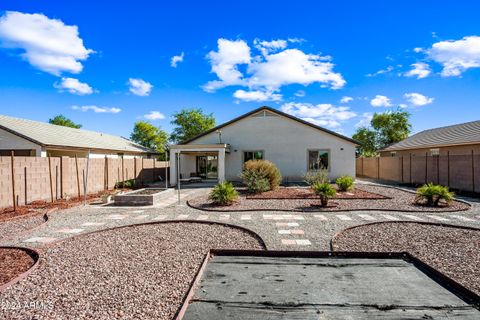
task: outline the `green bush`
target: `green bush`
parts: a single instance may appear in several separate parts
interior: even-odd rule
[[[122,182],[118,182],[115,184],[115,188],[120,189],[118,188],[122,188],[133,189],[135,186],[135,180],[133,179],[129,179],[131,180],[126,180]]]
[[[308,171],[304,174],[303,178],[306,183],[311,186],[318,183],[324,184],[322,183],[329,183],[328,170],[324,168],[321,168],[321,169],[313,171]]]
[[[347,191],[353,188],[354,180],[352,177],[348,176],[342,176],[336,179],[336,183],[340,191]]]
[[[279,186],[281,182],[282,178],[280,172],[276,166],[272,162],[265,160],[249,160],[244,164],[242,173],[241,177],[249,192],[257,193],[266,191],[273,190]]]
[[[234,188],[231,182],[225,181],[214,186],[212,190],[209,195],[209,198],[214,204],[223,206],[230,205],[238,198],[238,193]]]
[[[335,197],[336,195],[336,190],[328,183],[315,183],[312,187],[316,195],[320,196],[322,206],[327,206],[329,198]]]
[[[428,206],[438,206],[442,200],[448,205],[452,201],[454,197],[454,193],[449,191],[448,187],[443,186],[439,185],[435,185],[431,183],[428,183],[417,189],[415,202],[418,203],[424,202]]]

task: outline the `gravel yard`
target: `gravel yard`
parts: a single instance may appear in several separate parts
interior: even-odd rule
[[[280,187],[276,189],[258,194],[248,194],[242,190],[245,195],[248,199],[319,199],[319,196],[315,195],[312,189],[308,187]],[[373,193],[357,188],[346,192],[338,191],[334,199],[386,199],[387,197],[377,194]]]
[[[0,293],[0,300],[10,302],[38,302],[48,306],[54,304],[51,308],[2,311],[8,319],[44,318],[51,319],[172,319],[189,287],[208,249],[213,248],[254,249],[264,249],[261,241],[251,234],[231,227],[214,224],[188,223],[163,223],[116,229],[69,239],[41,253],[41,263],[38,269],[25,279]]]
[[[36,214],[0,222],[0,240],[6,239],[19,234],[35,227],[45,222],[43,214]]]
[[[355,187],[371,194],[381,195],[387,198],[382,199],[332,199],[329,203],[329,207],[325,208],[320,207],[320,201],[316,199],[255,199],[247,197],[246,194],[240,194],[238,201],[230,206],[216,206],[208,199],[208,195],[201,196],[188,200],[188,204],[194,208],[212,211],[255,211],[259,210],[296,211],[324,211],[379,210],[388,210],[408,212],[447,212],[465,210],[469,209],[470,205],[457,201],[453,201],[450,206],[432,207],[428,207],[414,204],[415,194],[398,189],[379,186],[362,184]]]
[[[35,262],[35,260],[25,251],[13,248],[0,248],[0,286],[7,283],[14,278],[25,272],[32,267]]]
[[[402,222],[403,223],[384,223],[361,226],[346,230],[333,239],[333,248],[337,251],[373,251],[377,252],[394,251],[399,252],[406,251],[480,295],[480,231],[434,225]]]

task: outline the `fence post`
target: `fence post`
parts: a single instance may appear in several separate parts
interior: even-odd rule
[[[364,176],[364,157],[360,158],[362,159],[362,167],[361,165],[362,170],[360,171],[362,171],[361,175]]]
[[[64,191],[63,193],[64,188],[63,183],[64,185],[63,176],[63,158],[64,157],[60,156],[60,198],[63,199],[64,195]]]
[[[410,152],[409,157],[409,183],[412,184],[412,155]]]
[[[124,158],[122,154],[121,162],[122,172],[122,177],[121,175],[122,181],[122,187],[124,190],[125,186],[125,175],[124,162]]]
[[[450,187],[450,153],[451,152],[447,151],[447,186]]]
[[[75,153],[75,158],[76,174],[77,186],[78,194],[78,198],[80,198],[81,197],[80,188],[79,171],[78,164],[78,159],[76,154]]]
[[[377,178],[379,181],[380,177],[380,157],[377,157]]]
[[[474,152],[473,148],[471,152],[472,164],[471,172],[472,174],[472,191],[475,192],[475,173],[474,156]]]
[[[14,163],[14,151],[11,151],[11,174],[12,190],[12,194],[13,208],[15,212],[16,210],[16,199],[15,188]]]
[[[429,183],[428,182],[427,179],[428,181],[428,152],[426,152],[425,155],[425,184]]]
[[[440,184],[439,177],[440,172],[439,167],[439,163],[440,165],[439,159],[440,155],[438,153],[437,158],[437,184]]]
[[[52,157],[48,156],[48,160],[49,174],[50,190],[51,200],[52,204],[54,202],[53,197],[53,184],[52,180],[51,163],[51,158]]]

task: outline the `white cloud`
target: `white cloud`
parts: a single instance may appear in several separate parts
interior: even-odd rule
[[[150,93],[153,87],[153,85],[152,84],[141,79],[135,78],[129,78],[128,85],[129,83],[129,91],[134,94],[140,96],[149,96]]]
[[[370,123],[373,117],[373,114],[369,112],[366,112],[361,115],[360,119],[355,125],[356,128],[362,127],[366,127],[370,126]]]
[[[354,100],[352,97],[348,96],[343,96],[340,101],[340,103],[348,103]]]
[[[313,83],[320,83],[322,87],[328,87],[332,89],[339,89],[346,83],[341,74],[333,71],[334,64],[330,62],[331,57],[311,54],[307,54],[298,49],[286,49],[287,41],[283,40],[265,41],[255,40],[254,48],[261,51],[262,55],[251,56],[251,49],[244,40],[236,40],[218,39],[218,51],[212,51],[207,55],[212,67],[211,71],[216,74],[219,80],[211,81],[204,85],[203,89],[208,92],[213,92],[218,89],[229,86],[237,86],[246,87],[253,91],[274,92],[279,90],[283,86],[295,84],[309,85]]]
[[[144,115],[144,119],[145,118],[149,120],[158,120],[165,119],[165,115],[158,111],[150,111],[149,113]]]
[[[417,79],[421,79],[426,77],[430,75],[431,74],[431,70],[429,65],[425,63],[421,62],[416,63],[412,64],[411,63],[412,69],[405,73],[404,72],[404,76],[409,77],[417,77]]]
[[[367,77],[374,77],[382,74],[386,74],[392,72],[394,69],[394,67],[390,65],[391,66],[388,66],[384,69],[379,70],[374,73],[366,74]]]
[[[434,100],[434,98],[431,98],[426,96],[419,93],[406,93],[405,95],[404,93],[404,97],[411,105],[416,106],[425,106],[423,105],[431,104]]]
[[[429,58],[443,66],[443,69],[441,75],[445,77],[452,76],[460,76],[465,71],[471,68],[476,68],[480,67],[480,36],[468,36],[458,40],[441,41],[433,44],[431,48],[425,51]]]
[[[281,39],[269,41],[262,41],[258,39],[254,39],[254,46],[265,56],[272,52],[275,52],[279,50],[284,49],[287,47],[287,41]]]
[[[176,68],[178,63],[183,62],[184,58],[184,52],[180,52],[182,53],[180,55],[176,55],[171,58],[171,67]]]
[[[121,112],[121,110],[120,108],[112,107],[100,107],[93,105],[89,106],[72,106],[72,109],[81,111],[83,112],[92,111],[96,113],[111,113],[115,114]]]
[[[308,103],[290,103],[286,103],[281,106],[281,110],[284,112],[320,126],[326,126],[332,128],[340,127],[341,123],[354,117],[357,115],[355,112],[351,111],[349,107],[345,107],[341,106],[337,107],[331,104],[319,104],[315,105]]]
[[[62,72],[79,73],[84,69],[81,61],[86,60],[90,54],[94,51],[85,47],[82,40],[79,36],[78,27],[74,25],[66,25],[61,20],[51,19],[42,14],[28,14],[12,11],[7,11],[4,15],[0,17],[0,38],[2,47],[12,49],[19,49],[23,52],[19,55],[37,69],[59,76]]]
[[[295,96],[300,97],[304,97],[306,96],[306,92],[303,90],[299,90],[295,92]]]
[[[371,105],[375,107],[388,107],[392,106],[391,101],[391,99],[386,96],[380,95],[376,95],[370,102]]]
[[[62,92],[63,91],[67,91],[70,93],[78,95],[88,95],[93,93],[94,92],[93,88],[86,83],[82,83],[77,79],[73,78],[63,77],[60,83],[54,83],[54,87],[58,89]]]
[[[419,53],[423,51],[424,51],[424,49],[420,47],[417,47],[412,50],[416,53]]]
[[[272,91],[260,91],[262,90],[254,91],[247,91],[239,89],[239,90],[235,91],[233,95],[236,98],[240,100],[249,102],[252,101],[262,102],[265,101],[279,101],[282,99],[282,95],[280,94],[273,93]]]
[[[206,92],[211,92],[224,87],[234,85],[244,85],[243,74],[238,70],[237,65],[250,63],[251,59],[250,52],[250,48],[245,41],[241,40],[232,41],[225,39],[218,39],[218,51],[210,51],[207,57],[211,64],[211,72],[216,74],[220,80],[209,81],[203,88]]]

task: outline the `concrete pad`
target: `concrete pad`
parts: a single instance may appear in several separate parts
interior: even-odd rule
[[[464,216],[456,215],[451,215],[451,217],[453,217],[462,221],[470,222],[474,222],[475,220]]]
[[[139,215],[134,217],[133,219],[138,220],[142,220],[148,217],[150,215],[146,214],[144,215]]]
[[[353,219],[348,216],[344,215],[336,215],[337,218],[344,221],[349,221]]]
[[[208,215],[199,215],[197,218],[197,220],[207,220],[208,219]]]
[[[240,219],[243,220],[251,220],[252,219],[251,215],[242,215]]]
[[[188,219],[189,215],[187,214],[182,214],[178,215],[175,219],[179,219],[183,220],[184,219]]]
[[[303,246],[307,246],[312,244],[311,243],[310,240],[304,239],[298,239],[296,240],[295,240],[297,245]]]
[[[66,228],[62,229],[56,230],[56,232],[68,234],[76,234],[80,233],[84,231],[84,229],[76,228],[71,229],[69,228]]]
[[[404,214],[403,216],[409,219],[417,221],[423,221],[425,220],[421,218],[413,215]]]
[[[219,218],[221,220],[228,220],[230,219],[230,215],[226,214],[221,214]]]
[[[449,221],[451,220],[443,217],[433,215],[429,215],[427,216],[435,220],[445,222],[445,221]]]
[[[57,240],[57,238],[49,237],[34,237],[27,239],[22,242],[35,243],[49,243],[53,242]]]
[[[373,216],[366,214],[358,214],[358,216],[365,220],[369,221],[376,220]]]
[[[106,224],[102,222],[85,222],[87,223],[83,223],[81,226],[87,227],[92,226],[101,226]]]
[[[328,220],[327,217],[326,217],[323,215],[316,214],[315,216],[314,214],[314,218],[318,219],[319,220],[325,221]]]
[[[382,215],[385,219],[395,221],[401,220],[399,218],[391,215],[385,214]]]
[[[384,319],[388,320],[413,319],[459,319],[471,320],[480,318],[480,311],[465,302],[410,263],[401,259],[368,259],[333,257],[327,258],[314,258],[230,256],[217,256],[211,259],[201,277],[198,287],[185,312],[183,320],[218,319],[247,320],[264,319],[268,320],[297,319],[317,320],[321,319],[350,320]]]
[[[167,215],[159,215],[154,218],[152,219],[156,221],[162,220],[165,220],[167,217]]]

